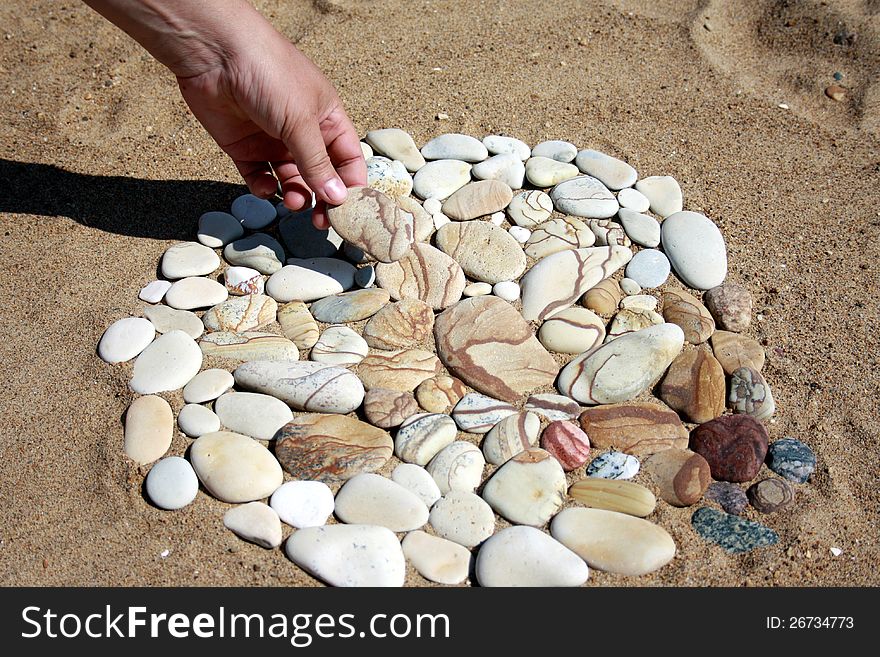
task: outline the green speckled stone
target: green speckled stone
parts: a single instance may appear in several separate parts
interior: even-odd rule
[[[694,528],[701,537],[718,545],[730,554],[737,554],[751,551],[756,548],[769,546],[778,542],[778,534],[771,529],[759,523],[743,519],[712,508],[705,507],[699,509],[693,514],[691,521]]]
[[[806,483],[816,466],[816,457],[810,447],[798,439],[787,437],[774,442],[770,445],[767,458],[767,463],[771,470],[787,479],[796,483]]]

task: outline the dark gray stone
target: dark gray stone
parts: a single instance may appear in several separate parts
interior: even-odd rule
[[[734,554],[748,552],[756,548],[769,546],[777,543],[779,539],[778,534],[771,529],[759,523],[747,520],[707,507],[699,508],[693,515],[691,521],[694,528],[701,537],[720,546],[729,553]]]
[[[768,451],[767,462],[768,466],[771,470],[787,479],[796,483],[806,483],[816,466],[816,457],[810,447],[798,439],[786,437],[771,444]]]

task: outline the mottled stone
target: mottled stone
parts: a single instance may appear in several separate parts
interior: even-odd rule
[[[689,450],[674,448],[655,453],[643,462],[643,470],[652,474],[663,499],[674,506],[683,507],[695,504],[702,498],[711,481],[710,466],[703,457]]]
[[[516,526],[503,529],[485,542],[477,554],[475,570],[478,583],[483,587],[571,587],[584,585],[589,575],[589,568],[578,555],[540,530],[527,526]]]
[[[481,434],[487,433],[493,426],[506,417],[516,413],[517,409],[512,405],[476,392],[472,392],[463,396],[453,409],[452,416],[456,424],[460,430],[472,433]]]
[[[538,394],[529,396],[524,407],[524,410],[533,412],[551,421],[575,419],[583,410],[578,403],[571,399],[562,395],[546,394]]]
[[[534,156],[525,162],[525,177],[534,187],[548,188],[578,176],[579,170],[575,165],[540,156]]]
[[[775,403],[769,386],[761,373],[752,367],[743,367],[736,370],[731,374],[730,391],[728,398],[728,404],[735,413],[745,413],[759,420],[769,419],[775,411]]]
[[[767,462],[769,468],[774,472],[795,483],[806,483],[816,466],[816,456],[809,446],[798,439],[787,437],[776,441],[769,446]]]
[[[276,320],[277,302],[270,297],[260,294],[249,294],[247,295],[230,299],[209,309],[202,317],[203,324],[209,331],[220,331],[243,332],[256,329]]]
[[[669,406],[683,415],[687,420],[697,423],[703,423],[722,415],[724,411],[726,387],[723,369],[710,352],[700,349],[683,352],[672,362],[659,388],[659,397]]]
[[[419,531],[412,531],[406,535],[401,544],[405,556],[419,574],[430,581],[442,584],[452,585],[459,584],[467,579],[471,562],[471,553],[464,547],[451,541]]]
[[[515,194],[506,209],[507,215],[512,223],[525,228],[532,228],[541,224],[549,219],[553,210],[553,205],[549,195],[544,192],[536,190],[525,190]]]
[[[174,428],[174,420],[172,410],[168,402],[158,396],[147,395],[135,399],[126,411],[125,420],[123,450],[128,457],[142,465],[148,464],[161,458],[167,451],[171,444]]]
[[[705,304],[720,328],[727,331],[738,332],[744,331],[750,326],[753,304],[751,293],[745,288],[735,283],[728,282],[707,291],[704,295]]]
[[[725,279],[727,272],[727,253],[724,239],[719,229],[710,219],[699,213],[687,211],[682,211],[667,217],[661,225],[661,242],[672,266],[681,280],[688,286],[696,289],[707,290],[720,285]]]
[[[398,426],[408,418],[419,412],[419,407],[414,396],[410,393],[380,388],[373,388],[365,394],[363,405],[365,415],[368,421],[375,426],[386,429]]]
[[[645,517],[651,514],[656,506],[656,499],[653,493],[643,486],[632,482],[621,480],[612,480],[592,477],[588,477],[573,484],[569,490],[569,496],[576,501],[588,507],[616,512],[638,517]]]
[[[451,219],[457,221],[466,221],[502,210],[507,207],[512,198],[512,189],[504,183],[497,180],[481,180],[466,185],[456,191],[442,203],[442,212]]]
[[[596,246],[605,246],[616,245],[630,247],[631,242],[622,226],[608,219],[588,219],[587,224],[595,239]]]
[[[249,361],[235,369],[234,374],[237,386],[271,395],[280,399],[296,410],[329,413],[349,413],[361,405],[364,395],[363,385],[354,374],[343,368],[307,361]]]
[[[358,376],[367,390],[378,387],[402,391],[413,391],[421,382],[438,374],[442,368],[441,362],[433,353],[420,349],[406,349],[393,351],[373,352],[360,362],[357,369]]]
[[[290,340],[300,349],[310,349],[318,340],[320,333],[318,325],[305,303],[301,301],[292,301],[278,307],[277,318],[284,336]]]
[[[435,309],[443,309],[459,300],[466,283],[464,272],[458,263],[442,251],[424,243],[415,243],[410,251],[400,260],[392,264],[381,263],[376,266],[377,280],[380,286],[389,291],[391,298],[395,300],[408,299],[420,299]]]
[[[513,523],[535,526],[543,526],[564,504],[567,485],[565,474],[559,462],[543,449],[531,448],[517,454],[498,468],[483,487],[482,496],[497,513]]]
[[[382,526],[396,532],[412,531],[424,525],[428,519],[428,510],[425,504],[415,495],[390,479],[373,473],[361,473],[347,480],[336,495],[335,504],[335,514],[342,521],[349,524],[358,524]]]
[[[619,211],[619,205],[614,195],[596,178],[584,175],[572,178],[559,183],[551,190],[550,195],[556,210],[563,213],[582,217],[603,219],[614,216]]]
[[[495,524],[495,515],[488,503],[472,492],[457,490],[452,490],[438,500],[430,511],[429,522],[437,535],[466,547],[475,547],[494,534]]]
[[[416,299],[408,299],[386,305],[378,310],[364,326],[363,335],[369,345],[374,348],[390,350],[402,348],[410,348],[422,343],[431,336],[434,322],[434,317],[431,307],[424,302]]]
[[[375,156],[366,160],[367,172],[367,187],[386,195],[391,198],[396,199],[407,196],[411,193],[413,184],[412,177],[400,160],[393,160],[380,156]]]
[[[498,422],[486,435],[481,448],[488,463],[495,465],[501,465],[511,458],[536,444],[540,427],[540,421],[537,415],[529,412],[521,412],[505,418]]]
[[[608,330],[605,339],[605,343],[624,335],[664,323],[663,317],[654,311],[646,308],[623,308],[614,316]]]
[[[412,215],[402,212],[393,199],[374,189],[361,187],[354,187],[349,189],[347,200],[341,205],[328,208],[327,216],[330,224],[343,239],[361,249],[367,254],[382,262],[388,263],[397,261],[407,253],[415,239]]]
[[[437,484],[442,494],[446,494],[453,490],[473,492],[482,480],[482,474],[485,461],[481,451],[471,443],[463,441],[455,441],[446,446],[431,459],[426,468]]]
[[[726,331],[714,331],[711,339],[711,343],[714,355],[720,363],[726,374],[731,375],[741,367],[750,367],[758,371],[762,370],[765,360],[764,350],[758,342],[750,338]]]
[[[709,485],[704,497],[719,504],[725,512],[736,515],[740,515],[748,505],[748,497],[741,487],[735,484],[728,482],[714,482]]]
[[[581,427],[590,438],[592,446],[601,449],[613,447],[624,452],[639,455],[646,455],[672,448],[685,448],[688,443],[688,432],[675,412],[661,405],[653,403],[631,403],[602,405],[587,409],[580,416]]]
[[[455,440],[457,430],[454,420],[448,415],[436,413],[420,413],[412,416],[403,422],[395,438],[395,454],[404,462],[425,466],[436,455]]]
[[[446,375],[439,375],[426,380],[419,384],[415,391],[415,395],[419,405],[427,411],[433,413],[448,413],[468,391],[464,383],[457,379]]]
[[[488,296],[465,299],[436,317],[434,329],[438,355],[449,370],[476,390],[505,401],[516,401],[523,394],[552,383],[558,371],[558,364],[535,337],[530,327],[510,304],[496,297]]]
[[[270,275],[281,269],[284,258],[284,251],[280,244],[273,238],[263,233],[256,233],[227,244],[223,252],[225,260],[233,265],[244,266],[255,269],[262,274]]]
[[[582,301],[583,306],[601,315],[609,315],[615,313],[623,296],[621,289],[617,281],[610,278],[606,278],[587,291],[584,295]]]
[[[541,436],[541,446],[559,462],[565,471],[569,471],[579,468],[586,462],[590,452],[590,444],[588,436],[575,423],[564,420],[555,420],[546,427]]]
[[[560,217],[547,220],[533,230],[525,244],[525,253],[532,258],[539,259],[564,250],[592,247],[596,240],[595,235],[588,225],[576,217]]]
[[[230,503],[244,503],[268,497],[283,483],[283,474],[277,459],[262,445],[248,436],[224,431],[219,431],[198,437],[190,448],[190,460],[194,469],[205,489],[219,500]]]
[[[695,344],[703,343],[711,337],[715,329],[715,323],[705,306],[697,299],[691,295],[680,290],[669,289],[663,292],[663,317],[669,322],[676,324],[681,327],[684,332],[686,341]]]
[[[405,131],[395,128],[372,130],[366,133],[365,140],[376,152],[393,160],[400,160],[410,172],[415,172],[425,165],[425,160],[419,151],[412,137]]]
[[[634,456],[626,454],[622,452],[612,450],[597,457],[587,466],[586,473],[588,477],[595,477],[614,480],[619,479],[623,480],[630,479],[638,473],[640,466],[639,460]]]
[[[750,521],[707,507],[699,508],[692,516],[691,522],[697,533],[704,539],[718,545],[731,554],[741,554],[760,547],[775,545],[780,539],[775,531],[757,522]]]
[[[263,503],[255,501],[231,508],[225,513],[223,518],[224,526],[242,539],[268,549],[273,549],[279,547],[283,539],[281,524],[278,514],[270,507]]]
[[[265,281],[263,276],[256,270],[249,267],[232,266],[226,268],[223,274],[223,283],[230,295],[238,296],[256,294],[263,294],[265,286]]]
[[[265,332],[246,332],[242,333],[226,332],[214,332],[206,335],[197,343],[204,356],[220,357],[229,360],[245,361],[256,360],[296,360],[300,357],[296,345],[286,338]]]
[[[724,481],[737,482],[747,482],[755,478],[765,458],[768,447],[768,432],[761,423],[749,415],[731,415],[718,418],[698,426],[691,434],[690,448],[705,458],[709,464],[713,478]]]
[[[669,176],[651,176],[640,180],[636,182],[635,188],[649,200],[651,211],[665,218],[682,210],[683,204],[682,191],[677,181]]]
[[[794,488],[786,479],[768,478],[756,483],[749,487],[746,493],[752,506],[762,513],[773,513],[790,506],[794,498]]]
[[[516,240],[504,229],[484,221],[469,221],[461,223],[449,223],[439,229],[435,237],[437,247],[458,262],[465,274],[473,279],[491,284],[517,278],[522,274],[526,267],[526,257]]]

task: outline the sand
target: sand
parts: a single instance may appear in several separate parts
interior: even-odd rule
[[[593,572],[591,585],[878,585],[878,397],[878,240],[880,236],[880,84],[880,5],[875,2],[577,1],[275,1],[256,4],[329,74],[361,134],[374,127],[404,127],[421,143],[440,132],[508,133],[528,142],[560,137],[625,158],[644,175],[672,174],[682,183],[688,209],[704,212],[718,223],[728,242],[731,279],[753,291],[758,319],[749,331],[768,351],[765,371],[780,410],[768,428],[772,438],[797,435],[816,450],[819,467],[790,510],[763,519],[781,534],[779,546],[733,557],[699,539],[688,524],[692,511],[662,505],[652,519],[668,529],[680,548],[674,561],[655,574],[635,579]],[[0,8],[0,111],[3,117],[0,147],[1,294],[0,583],[7,585],[314,585],[283,554],[241,542],[221,526],[226,505],[203,495],[183,512],[162,512],[146,503],[141,492],[146,470],[123,457],[121,418],[133,395],[126,387],[131,365],[108,366],[95,356],[95,346],[105,327],[122,316],[139,314],[138,289],[153,276],[162,251],[176,240],[192,239],[202,211],[225,208],[243,189],[232,165],[189,114],[171,77],[133,42],[78,2],[8,0]],[[849,92],[845,102],[833,102],[822,93],[837,70]],[[187,441],[178,435],[171,453],[183,454]],[[178,410],[182,402],[178,393],[166,396]],[[410,569],[409,584],[427,584]]]

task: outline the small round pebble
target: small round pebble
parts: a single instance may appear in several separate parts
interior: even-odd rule
[[[234,377],[230,372],[216,367],[199,372],[183,389],[184,401],[188,404],[197,404],[215,400],[234,386]]]
[[[463,295],[467,297],[484,296],[492,293],[492,285],[484,282],[479,282],[475,283],[472,283],[466,286],[463,291]]]
[[[619,479],[624,480],[633,478],[638,473],[640,466],[639,460],[634,456],[617,451],[610,451],[594,459],[587,468],[586,472],[587,476],[609,479]]]
[[[641,213],[647,212],[650,206],[650,202],[646,196],[634,188],[626,188],[619,191],[617,197],[619,204],[623,207]]]
[[[816,466],[816,457],[811,448],[800,440],[791,437],[787,437],[776,441],[769,446],[767,464],[772,471],[796,483],[806,483]]]
[[[638,282],[630,278],[623,278],[620,282],[621,289],[625,294],[630,295],[639,295],[642,289]]]
[[[199,218],[197,240],[208,248],[222,248],[227,244],[243,236],[244,230],[239,220],[232,215],[225,212],[212,211],[204,214]]]
[[[219,431],[221,426],[220,418],[211,410],[198,404],[187,404],[181,410],[178,415],[178,426],[187,436],[196,438],[204,434]]]
[[[669,260],[663,253],[655,249],[643,249],[634,255],[626,267],[626,276],[634,281],[643,288],[652,288],[659,287],[668,279],[671,269]]]
[[[307,527],[323,526],[334,511],[335,502],[332,490],[324,482],[296,480],[283,483],[272,495],[268,504],[276,511],[282,522],[299,529]]]
[[[171,287],[171,282],[164,280],[155,280],[142,287],[139,293],[139,299],[149,303],[159,303],[163,298],[168,289]]]
[[[252,230],[259,230],[269,225],[276,219],[277,215],[276,209],[269,200],[262,199],[251,194],[245,194],[235,199],[232,204],[231,209],[232,215],[238,219],[245,228]]]
[[[442,203],[439,199],[431,197],[425,200],[423,206],[426,212],[432,215],[436,214],[441,212],[442,207]]]
[[[791,484],[785,479],[773,478],[768,478],[754,484],[747,490],[748,499],[754,508],[763,513],[774,513],[790,505],[794,497],[794,490]]]
[[[710,484],[705,494],[706,499],[718,503],[724,511],[730,514],[738,515],[742,513],[748,505],[748,498],[744,490],[739,486],[733,483],[723,482],[714,482]]]
[[[521,244],[525,244],[531,236],[531,232],[529,229],[519,226],[511,226],[508,232],[515,240]]]
[[[502,281],[494,285],[492,289],[493,294],[504,300],[512,303],[520,298],[520,287],[515,281]]]
[[[176,456],[171,456],[160,460],[152,467],[145,480],[145,491],[150,500],[158,507],[165,510],[175,510],[185,507],[194,500],[198,492],[199,481],[191,465],[186,459]]]
[[[437,535],[467,547],[473,547],[481,543],[493,534],[495,526],[495,515],[488,503],[476,494],[464,491],[451,491],[434,504],[429,517],[429,523]]]

